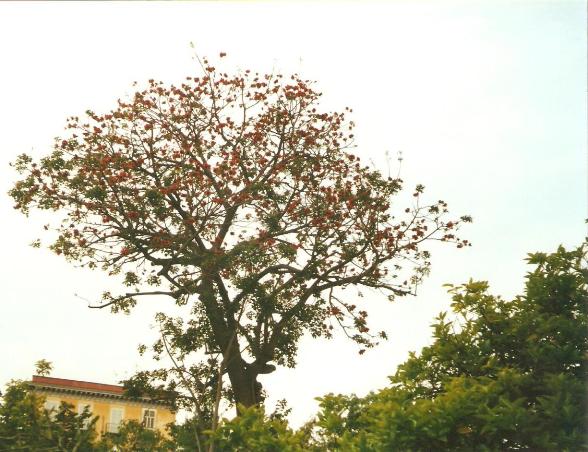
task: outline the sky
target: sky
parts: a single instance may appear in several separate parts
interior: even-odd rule
[[[67,116],[112,109],[117,99],[133,94],[132,82],[153,78],[174,84],[199,71],[193,53],[214,58],[223,50],[227,69],[296,72],[317,82],[325,111],[353,107],[357,154],[381,171],[399,172],[408,187],[421,183],[426,186],[425,199],[444,199],[455,216],[471,215],[475,221],[460,232],[474,244],[471,248],[459,250],[450,246],[433,246],[432,272],[415,296],[391,303],[376,293],[367,292],[363,300],[376,330],[387,329],[390,340],[360,357],[355,345],[344,339],[302,341],[297,368],[279,370],[261,378],[271,402],[285,397],[292,409],[291,420],[297,426],[316,413],[316,398],[329,392],[363,394],[385,386],[397,365],[431,341],[430,325],[437,314],[448,309],[450,301],[443,283],[462,283],[471,278],[490,281],[492,292],[510,298],[523,290],[527,252],[552,251],[560,244],[573,248],[586,237],[587,195],[586,3],[582,1],[438,1],[340,2],[137,2],[71,3],[1,2],[0,7],[0,227],[5,257],[0,263],[0,383],[32,377],[34,362],[42,358],[54,362],[53,376],[114,384],[151,364],[137,355],[136,345],[154,340],[153,314],[174,309],[170,300],[143,299],[130,315],[88,309],[85,299],[97,301],[102,292],[119,286],[104,274],[77,268],[47,250],[29,247],[49,218],[46,213],[23,217],[6,194],[18,176],[8,164],[24,151],[38,158],[50,153],[53,138],[62,133]],[[401,168],[396,157],[401,150]]]

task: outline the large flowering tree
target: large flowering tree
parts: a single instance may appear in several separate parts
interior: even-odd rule
[[[229,76],[203,60],[203,74],[176,86],[150,80],[145,88],[107,114],[87,111],[84,118],[69,117],[66,134],[56,141],[54,151],[37,163],[24,154],[13,164],[22,176],[10,192],[19,210],[26,214],[31,208],[56,211],[61,221],[52,226],[58,233],[51,250],[67,259],[123,276],[128,293],[105,293],[99,306],[128,311],[142,296],[166,294],[181,304],[192,303],[191,318],[178,321],[160,316],[164,331],[173,332],[173,346],[182,349],[182,356],[201,350],[215,357],[229,379],[234,401],[249,407],[261,401],[259,374],[275,371],[275,365],[294,365],[300,335],[331,336],[334,327],[340,326],[349,337],[363,346],[371,346],[383,333],[370,333],[361,301],[344,290],[354,285],[379,289],[390,297],[407,294],[427,270],[429,253],[421,248],[429,240],[450,241],[460,247],[469,244],[453,235],[461,220],[447,220],[444,201],[421,206],[422,185],[416,188],[414,203],[404,210],[391,202],[403,183],[366,166],[351,151],[353,122],[346,120],[346,113],[321,111],[318,102],[320,96],[311,83],[297,76],[261,75],[247,71]]]

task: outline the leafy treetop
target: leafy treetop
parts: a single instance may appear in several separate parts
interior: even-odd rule
[[[35,368],[36,374],[42,376],[46,376],[50,375],[53,369],[53,364],[45,359],[40,359],[42,360],[38,360],[35,364]]]
[[[525,293],[509,301],[488,293],[488,283],[472,281],[452,288],[454,320],[442,313],[434,325],[434,343],[408,359],[391,379],[391,386],[364,398],[329,395],[321,399],[321,411],[315,424],[319,446],[328,449],[377,451],[384,450],[451,450],[486,451],[509,450],[574,451],[587,450],[588,416],[586,386],[588,363],[588,281],[587,253],[588,242],[573,251],[560,247],[555,253],[533,253],[527,261],[537,267],[528,274]]]

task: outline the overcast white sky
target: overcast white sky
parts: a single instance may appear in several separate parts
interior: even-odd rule
[[[152,315],[171,306],[167,299],[144,300],[129,317],[89,309],[74,293],[94,300],[114,283],[101,273],[77,270],[48,251],[28,247],[48,218],[34,214],[29,220],[12,209],[12,201],[5,195],[17,176],[7,164],[23,151],[38,157],[49,153],[53,137],[62,133],[66,116],[111,108],[116,100],[132,92],[131,82],[155,78],[174,83],[197,71],[188,42],[194,41],[198,54],[213,56],[226,50],[228,67],[268,70],[297,71],[319,83],[326,110],[353,107],[359,155],[386,169],[384,153],[403,150],[402,176],[409,186],[422,182],[431,200],[445,199],[455,215],[470,214],[476,221],[462,232],[475,246],[466,250],[434,247],[433,272],[416,297],[391,304],[373,293],[363,299],[376,323],[390,331],[390,341],[360,358],[355,347],[344,340],[303,342],[297,369],[280,369],[262,380],[272,399],[286,398],[294,409],[292,419],[297,425],[316,411],[314,397],[330,392],[363,393],[384,386],[398,363],[430,341],[430,324],[437,313],[449,307],[443,283],[462,283],[470,277],[489,280],[494,292],[510,297],[522,290],[526,252],[554,250],[558,244],[577,246],[586,235],[587,200],[586,67],[586,5],[584,1],[345,2],[43,3],[0,3],[0,224],[4,255],[0,265],[0,385],[12,378],[30,378],[35,360],[46,358],[55,364],[54,376],[115,384],[145,365],[136,354],[136,344],[153,339]]]

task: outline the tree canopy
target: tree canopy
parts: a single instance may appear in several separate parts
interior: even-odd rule
[[[369,331],[367,312],[346,289],[356,285],[380,290],[391,297],[408,294],[428,269],[429,253],[422,245],[429,240],[449,241],[460,247],[469,244],[454,235],[459,223],[470,218],[446,219],[447,205],[443,200],[427,205],[421,201],[423,186],[416,186],[413,204],[403,208],[392,203],[403,182],[362,164],[353,151],[353,122],[347,119],[350,109],[343,112],[322,112],[314,84],[296,75],[260,74],[247,70],[230,76],[203,59],[201,76],[189,77],[177,86],[153,80],[107,114],[87,111],[85,117],[70,117],[65,136],[56,140],[54,151],[38,162],[22,154],[13,166],[23,175],[9,192],[23,214],[33,209],[57,211],[61,221],[46,227],[56,231],[51,249],[66,259],[122,277],[128,293],[105,292],[99,306],[128,311],[142,295],[169,295],[180,305],[192,303],[191,318],[175,319],[160,315],[159,320],[181,357],[202,350],[212,357],[205,365],[227,372],[234,401],[249,407],[263,400],[258,375],[274,371],[277,365],[294,366],[299,338],[304,334],[329,337],[337,325],[363,347],[371,346],[386,333]]]
[[[74,407],[65,403],[61,404],[58,409],[51,411],[43,409],[44,398],[33,393],[26,382],[14,381],[8,385],[5,392],[0,400],[0,450],[5,451],[38,451],[45,450],[69,452],[93,450],[92,446],[96,438],[96,433],[94,427],[97,419],[86,410],[79,414],[75,412]]]
[[[588,268],[586,264],[588,243],[575,250],[567,251],[561,247],[553,254],[537,253],[529,255],[528,263],[537,266],[527,277],[525,293],[509,301],[490,294],[486,282],[470,282],[452,288],[454,317],[442,312],[434,326],[434,343],[417,354],[413,353],[391,379],[391,386],[364,398],[328,395],[321,399],[321,410],[316,421],[321,448],[355,451],[408,450],[414,451],[447,450],[487,451],[504,450],[576,451],[588,449],[588,412],[586,390],[588,355]]]
[[[98,433],[95,426],[98,420],[86,407],[82,413],[77,413],[74,406],[63,402],[57,409],[48,410],[44,408],[45,397],[31,389],[30,383],[19,381],[13,381],[8,384],[0,402],[0,451],[18,451],[101,452],[117,450],[125,452],[148,451],[168,451],[177,450],[175,438],[147,428],[135,421],[123,421],[117,433]]]

